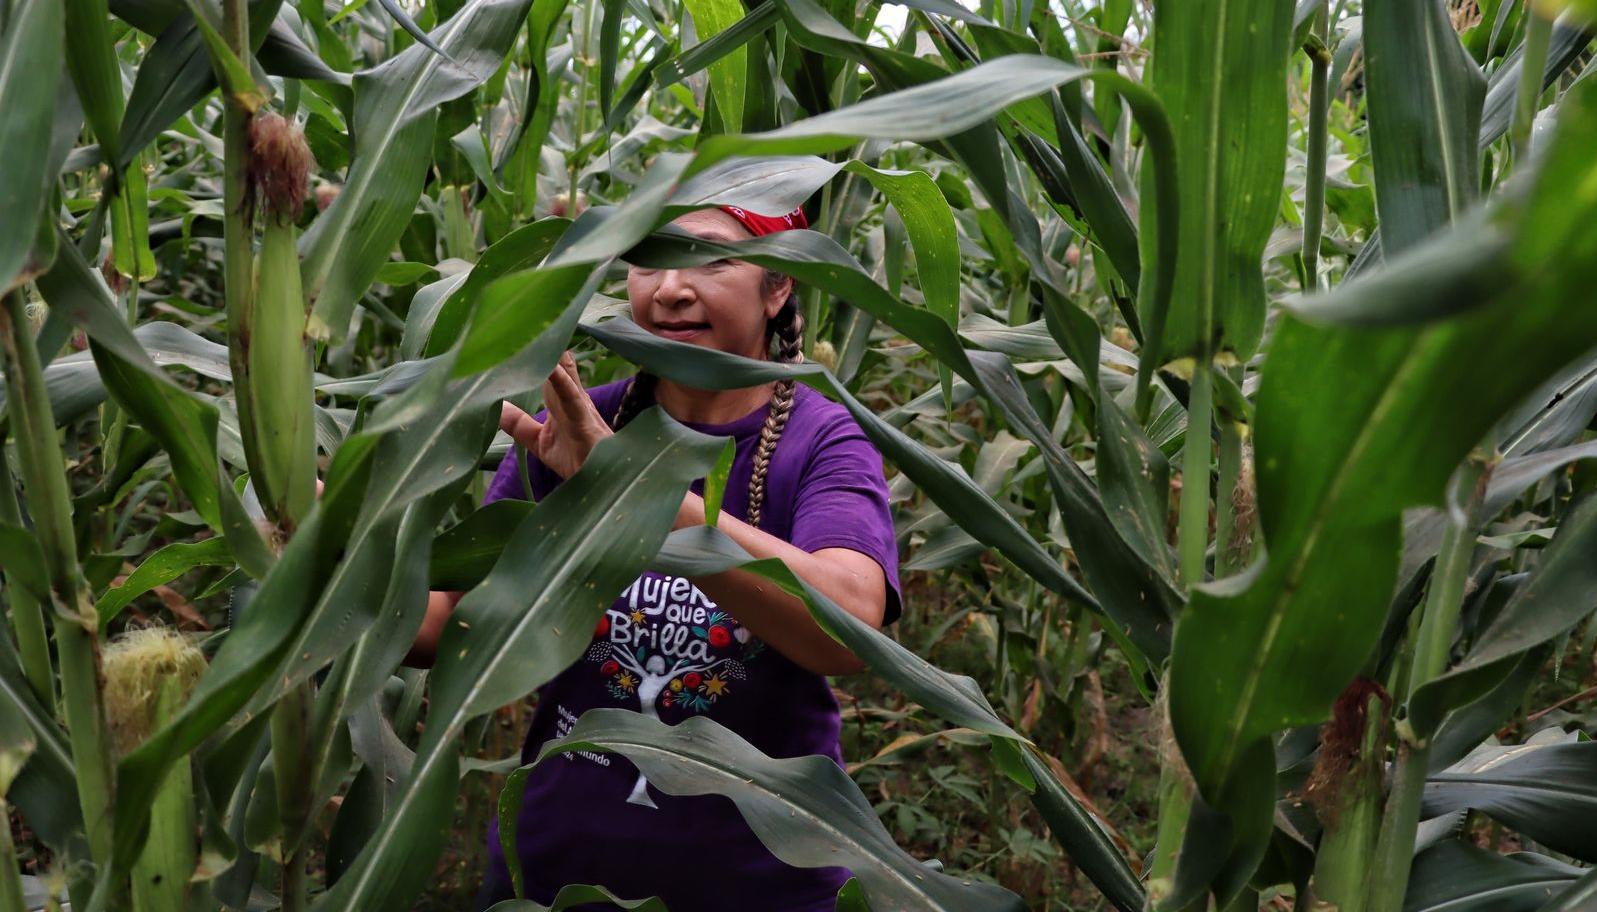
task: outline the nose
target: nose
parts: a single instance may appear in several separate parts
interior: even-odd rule
[[[689,270],[667,269],[661,272],[659,282],[653,294],[654,302],[660,306],[676,308],[685,307],[697,302],[697,294],[689,277]]]

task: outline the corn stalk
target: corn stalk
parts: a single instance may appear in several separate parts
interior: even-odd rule
[[[21,290],[6,293],[0,313],[0,352],[4,362],[9,408],[29,511],[44,558],[56,615],[55,630],[62,682],[62,705],[70,737],[79,798],[94,862],[109,863],[114,788],[111,753],[100,681],[97,614],[79,567],[66,474],[35,343]]]

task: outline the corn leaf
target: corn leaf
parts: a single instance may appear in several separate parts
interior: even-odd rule
[[[515,271],[534,267],[547,255],[571,223],[564,218],[547,218],[517,229],[487,248],[464,277],[439,280],[447,290],[435,297],[429,306],[422,306],[423,296],[418,294],[407,317],[402,354],[409,359],[442,354],[460,338],[468,318],[483,290],[496,279]]]
[[[4,635],[0,640],[0,730],[7,736],[0,748],[8,751],[22,749],[26,740],[27,759],[5,796],[6,800],[16,805],[47,844],[57,851],[87,857],[82,826],[82,817],[67,736],[54,716],[53,709],[42,706],[29,685],[10,637]]]
[[[109,589],[96,600],[96,610],[99,615],[102,634],[111,620],[137,597],[177,578],[190,570],[200,566],[233,566],[235,562],[232,552],[225,538],[218,537],[196,542],[174,542],[163,547],[147,558],[130,574],[122,584]]]
[[[1475,637],[1468,654],[1444,674],[1421,687],[1409,701],[1409,720],[1419,738],[1430,737],[1446,712],[1478,696],[1517,663],[1523,654],[1567,632],[1597,609],[1597,562],[1590,558],[1597,550],[1597,498],[1589,497],[1562,522],[1551,544],[1543,550],[1531,575],[1485,629]]]
[[[656,570],[693,579],[741,568],[764,577],[789,594],[804,601],[818,625],[899,690],[933,714],[957,726],[981,732],[995,738],[1017,743],[1022,737],[999,719],[972,678],[943,672],[841,607],[775,560],[756,560],[718,529],[704,526],[674,532],[667,540],[653,566]]]
[[[480,456],[497,423],[496,403],[540,386],[567,345],[588,295],[523,295],[520,319],[541,329],[513,358],[493,370],[452,381],[434,390],[419,388],[415,401],[394,407],[414,411],[404,420],[378,416],[362,432],[346,440],[342,448],[372,450],[370,477],[358,519],[344,547],[344,556],[282,656],[268,686],[258,689],[246,707],[245,717],[267,711],[291,686],[310,677],[364,636],[387,610],[395,620],[366,646],[367,652],[397,661],[405,654],[391,655],[395,643],[407,648],[419,623],[431,533],[479,463]],[[381,686],[391,668],[367,657],[352,660],[363,670],[346,681],[346,705],[352,708],[364,702],[366,690]],[[528,275],[524,273],[505,281],[512,284]]]
[[[375,68],[356,75],[353,130],[362,139],[340,194],[300,239],[305,292],[315,301],[307,330],[313,338],[339,341],[347,331],[356,301],[366,291],[408,223],[421,190],[432,149],[433,129],[438,107],[473,90],[496,71],[511,46],[532,0],[473,0],[432,33],[453,62],[417,44]]]
[[[731,799],[764,845],[786,863],[801,867],[846,866],[857,879],[873,909],[978,910],[1023,910],[1020,898],[999,887],[944,875],[926,867],[895,845],[867,799],[836,763],[824,757],[769,758],[736,734],[701,715],[671,726],[629,710],[595,709],[584,714],[566,737],[545,744],[537,763],[576,749],[621,754],[636,764],[652,786],[673,795],[721,795]]]
[[[745,46],[735,46],[709,66],[710,88],[714,96],[717,112],[726,133],[742,133],[745,88],[748,52]],[[743,5],[737,0],[684,0],[700,41],[708,41],[738,23],[743,16]]]
[[[1525,851],[1504,856],[1449,838],[1417,856],[1403,906],[1404,912],[1531,912],[1575,883],[1583,870],[1545,856]]]
[[[1268,836],[1274,794],[1273,731],[1323,721],[1337,695],[1364,663],[1377,641],[1397,573],[1403,508],[1440,501],[1447,475],[1497,418],[1562,366],[1597,343],[1597,313],[1572,303],[1597,276],[1597,240],[1582,226],[1597,213],[1597,169],[1586,152],[1597,142],[1597,92],[1579,89],[1566,96],[1556,137],[1530,194],[1386,264],[1385,268],[1285,317],[1272,342],[1257,400],[1258,501],[1268,556],[1237,577],[1198,589],[1177,628],[1170,674],[1171,715],[1176,737],[1205,801],[1231,817],[1240,854],[1257,858]],[[1335,322],[1342,303],[1390,293],[1389,282],[1413,288],[1411,265],[1431,261],[1429,245],[1464,246],[1495,270],[1496,282],[1477,286],[1468,307],[1450,318],[1414,325],[1372,328]],[[1422,292],[1405,303],[1422,311],[1435,306]],[[1483,361],[1502,366],[1488,375],[1475,367]]]
[[[1484,78],[1457,38],[1443,4],[1434,0],[1372,0],[1365,11],[1364,45],[1367,57],[1367,102],[1383,254],[1389,257],[1411,246],[1458,217],[1478,196],[1477,138],[1486,86]]]
[[[1536,743],[1503,747],[1484,747],[1449,769],[1430,775],[1425,782],[1422,811],[1426,819],[1463,809],[1481,812],[1546,848],[1589,862],[1597,856],[1597,772],[1597,742],[1572,740],[1559,743]]]
[[[1579,912],[1597,905],[1597,869],[1590,869],[1566,889],[1557,893],[1543,905],[1536,907],[1536,912]]]
[[[176,384],[155,363],[115,309],[104,283],[93,273],[72,244],[64,240],[51,270],[37,281],[38,290],[51,305],[65,310],[88,334],[99,379],[150,434],[157,438],[172,461],[173,473],[203,519],[218,532],[229,533],[223,514],[224,505],[242,514],[236,493],[223,479],[217,457],[217,409]],[[234,529],[234,549],[237,554],[255,549]]]
[[[586,903],[607,903],[627,912],[668,912],[663,903],[656,898],[637,900],[624,900],[602,887],[572,884],[561,888],[550,906],[546,906],[526,900],[509,900],[497,903],[487,912],[561,912]]]
[[[1246,358],[1257,348],[1263,328],[1265,297],[1260,263],[1279,205],[1278,189],[1285,170],[1286,97],[1285,76],[1294,4],[1289,0],[1236,0],[1226,3],[1163,3],[1155,7],[1153,28],[1159,50],[1152,59],[1150,85],[1169,114],[1175,138],[1180,210],[1175,286],[1183,290],[1178,306],[1171,308],[1161,336],[1155,333],[1156,320],[1144,307],[1145,338],[1157,339],[1163,357],[1202,356],[1227,348]],[[1158,214],[1154,206],[1142,206],[1144,261],[1160,251],[1149,222]]]
[[[100,142],[103,158],[113,161],[120,159],[117,142],[124,105],[119,68],[110,32],[110,19],[107,0],[62,0],[69,46],[65,61],[77,90],[90,126]]]
[[[707,472],[720,449],[719,442],[681,427],[652,409],[595,448],[584,467],[535,508],[512,537],[488,578],[460,602],[438,645],[427,726],[412,769],[389,815],[346,874],[317,902],[317,910],[374,910],[403,908],[429,876],[447,833],[439,822],[447,819],[457,789],[458,737],[468,720],[530,693],[580,656],[601,613],[657,550],[691,481]]]
[[[560,81],[558,74],[549,70],[549,44],[555,27],[569,0],[535,0],[528,16],[528,34],[526,48],[533,65],[528,67],[524,103],[529,113],[523,116],[515,142],[506,148],[505,157],[494,164],[505,171],[505,179],[515,193],[521,211],[527,211],[537,195],[537,177],[541,152],[556,111]]]
[[[273,667],[290,644],[301,621],[332,574],[355,521],[370,472],[371,449],[353,446],[342,448],[329,472],[324,494],[261,583],[258,593],[236,622],[185,706],[164,726],[118,764],[114,859],[117,870],[127,871],[143,842],[151,803],[167,771],[229,722],[269,680]]]
[[[0,161],[6,162],[6,180],[0,184],[0,211],[7,215],[0,223],[0,294],[8,291],[25,266],[34,245],[41,214],[53,188],[55,175],[47,172],[50,146],[39,141],[51,133],[62,49],[63,17],[59,3],[30,3],[17,8],[0,35],[0,111]]]

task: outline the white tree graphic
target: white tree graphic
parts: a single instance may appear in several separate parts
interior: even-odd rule
[[[630,649],[618,648],[607,642],[598,642],[591,647],[587,658],[596,661],[613,660],[638,678],[636,693],[642,714],[656,721],[660,721],[656,702],[673,679],[691,672],[705,674],[725,665],[732,677],[740,679],[744,677],[742,664],[729,656],[708,661],[692,662],[685,658],[675,660],[668,667],[666,658],[659,654],[651,655],[641,663]],[[647,793],[647,782],[641,771],[627,802],[649,807],[658,807]]]

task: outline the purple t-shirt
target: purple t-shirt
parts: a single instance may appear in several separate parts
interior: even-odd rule
[[[528,777],[516,838],[528,898],[547,905],[565,884],[600,884],[623,898],[661,897],[673,912],[746,912],[830,912],[847,873],[843,868],[804,869],[788,866],[763,847],[729,799],[719,796],[674,797],[648,786],[634,765],[619,755],[567,754],[549,759]],[[630,707],[672,725],[692,715],[707,715],[775,758],[820,754],[841,763],[839,710],[826,678],[798,666],[737,623],[737,605],[718,605],[687,580],[647,572],[623,592],[607,612],[586,655],[543,687],[523,751],[524,762],[534,758],[545,741],[565,735],[586,710],[599,707]],[[844,408],[802,384],[768,471],[761,529],[809,552],[841,546],[876,559],[886,575],[888,621],[899,615],[897,551],[881,457]],[[725,514],[744,519],[754,453],[769,406],[725,425],[687,424],[702,433],[736,438],[736,453],[723,506]],[[512,895],[494,821],[489,832],[490,864],[482,899],[495,901]],[[496,473],[484,501],[523,497],[523,484],[514,459],[505,459]],[[542,499],[561,480],[529,453],[528,472],[534,499]],[[589,390],[599,412],[609,420],[626,389],[624,380]]]

